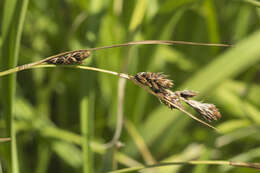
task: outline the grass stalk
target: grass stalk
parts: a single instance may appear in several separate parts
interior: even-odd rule
[[[112,71],[101,69],[93,67],[82,66],[78,65],[77,66],[73,65],[59,65],[59,67],[64,67],[80,69],[95,71],[101,72],[118,76],[119,77],[127,79],[131,81],[140,87],[144,89],[149,93],[159,98],[161,97],[154,92],[143,85],[139,83],[130,75],[122,73],[120,73]],[[196,117],[182,108],[177,105],[175,105],[176,108],[190,117],[195,120],[213,129],[217,132],[219,132],[218,129],[217,129],[208,123],[207,123]],[[39,68],[46,67],[58,67],[55,65],[38,65],[34,66],[31,66],[25,69]],[[170,105],[171,103],[167,100],[164,101],[169,102]],[[13,71],[16,72],[18,71]],[[0,75],[1,77],[1,72]]]
[[[19,66],[0,72],[0,77],[3,76],[16,72],[24,70],[29,69],[32,67],[42,64],[48,61],[56,58],[62,55],[64,55],[69,54],[74,52],[85,51],[90,52],[105,49],[107,49],[119,47],[124,47],[136,45],[173,45],[177,44],[182,45],[201,46],[223,47],[232,47],[232,45],[226,44],[205,43],[191,42],[181,41],[161,40],[142,40],[144,41],[139,41],[129,42],[121,44],[118,44],[107,46],[93,48],[82,50],[65,52],[57,55],[52,56],[42,59],[38,61],[23,65]]]
[[[110,141],[106,144],[106,148],[108,148],[118,144],[120,136],[121,136],[123,125],[123,121],[124,117],[123,112],[124,101],[125,89],[126,80],[122,78],[120,78],[118,82],[118,99],[117,114],[117,118],[116,129],[113,137],[111,141]]]
[[[183,162],[179,161],[175,162],[167,162],[150,165],[140,166],[129,168],[122,169],[115,171],[111,171],[108,173],[124,173],[128,172],[139,171],[147,168],[151,168],[167,166],[185,165],[221,165],[226,166],[243,167],[255,169],[260,169],[260,163],[253,163],[241,162],[237,162],[218,160],[198,160],[196,161],[189,161]]]

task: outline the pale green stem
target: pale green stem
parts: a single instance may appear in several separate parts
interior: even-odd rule
[[[208,165],[222,165],[240,167],[245,167],[255,169],[260,169],[260,163],[256,163],[238,162],[227,161],[217,160],[197,160],[199,161],[195,161],[175,162],[164,162],[156,164],[151,165],[139,166],[130,168],[120,169],[122,170],[112,171],[108,173],[123,173],[135,171],[139,171],[147,168],[151,168],[158,167],[167,166],[184,165],[203,165],[201,164]]]

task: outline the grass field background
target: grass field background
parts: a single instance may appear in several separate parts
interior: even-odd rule
[[[84,65],[131,74],[144,71],[151,72],[165,72],[173,81],[175,90],[188,89],[197,91],[199,95],[196,100],[213,103],[218,107],[223,117],[212,124],[220,130],[220,134],[190,118],[177,110],[171,110],[159,102],[159,100],[142,89],[127,81],[123,93],[123,99],[118,97],[120,87],[117,76],[85,70],[64,68],[42,68],[24,71],[0,78],[0,137],[12,137],[12,142],[0,142],[0,173],[33,173],[72,172],[95,173],[167,161],[210,160],[228,160],[246,162],[260,162],[260,86],[259,82],[260,38],[260,2],[256,0],[116,0],[67,0],[63,1],[15,0],[0,1],[0,66],[1,72],[17,65],[29,63],[65,51],[90,48],[141,40],[178,40],[196,42],[233,44],[233,48],[181,45],[143,45],[103,50],[93,52],[90,58],[84,61]],[[162,167],[143,170],[147,172],[169,173],[182,172],[204,173],[208,172],[249,173],[258,172],[254,169],[223,166],[212,166],[201,164],[196,166],[182,165]],[[124,146],[120,148],[111,147],[107,149],[103,145],[111,140],[115,131],[118,111],[123,111],[125,121],[120,140]],[[187,108],[192,113],[196,113]]]

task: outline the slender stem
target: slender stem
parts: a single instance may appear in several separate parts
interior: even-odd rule
[[[123,126],[123,114],[124,96],[125,92],[124,92],[126,80],[122,78],[120,78],[118,82],[118,98],[117,115],[117,120],[116,129],[113,137],[111,141],[109,141],[106,145],[105,143],[106,148],[109,148],[115,145],[120,145],[119,138],[120,138]]]
[[[146,40],[142,41],[137,41],[114,45],[101,47],[87,49],[90,51],[98,50],[103,49],[113,48],[118,47],[124,47],[134,45],[172,45],[176,44],[183,45],[202,46],[206,46],[223,47],[231,47],[233,46],[229,44],[225,44],[209,43],[200,43],[196,42],[178,41],[160,40]]]
[[[63,67],[70,68],[83,69],[95,71],[106,73],[118,76],[124,78],[129,79],[129,76],[125,74],[118,73],[113,71],[105,70],[93,67],[82,66],[68,65],[59,65],[59,66],[47,64],[40,65],[42,64],[37,64],[33,66],[29,66],[28,68],[21,69],[24,70],[39,68],[54,67]],[[6,71],[0,72],[0,76],[3,76],[9,74],[15,73],[20,71],[22,70],[17,67]]]
[[[104,49],[114,48],[119,47],[123,47],[135,45],[172,45],[179,44],[183,45],[202,46],[207,46],[226,47],[232,47],[232,45],[228,44],[207,43],[189,42],[183,41],[179,41],[161,40],[145,40],[143,41],[137,41],[120,44],[117,44],[113,45],[87,49],[77,50],[65,52],[52,56],[45,58],[35,62],[23,65],[1,72],[0,73],[0,77],[6,75],[16,72],[24,70],[29,69],[33,66],[34,66],[45,63],[47,61],[57,57],[65,55],[71,53],[79,51],[94,51]]]
[[[9,141],[12,139],[10,138],[0,138],[0,142],[4,142]]]
[[[111,171],[108,173],[123,173],[127,172],[138,171],[148,168],[160,167],[165,166],[185,165],[222,165],[240,167],[245,167],[255,169],[260,169],[260,163],[253,163],[241,162],[237,162],[218,160],[213,161],[209,160],[198,160],[196,161],[186,161],[168,162],[164,162],[156,164],[151,165],[139,166],[137,167],[127,168],[115,171]]]
[[[36,68],[51,67],[63,67],[70,68],[83,69],[95,71],[101,72],[118,76],[119,77],[127,79],[131,81],[137,85],[144,89],[151,94],[155,96],[161,98],[159,97],[162,97],[157,94],[155,93],[151,90],[137,82],[133,77],[134,76],[127,75],[129,74],[115,72],[113,71],[106,70],[93,67],[82,66],[78,65],[77,66],[73,65],[58,65],[60,66],[52,65],[34,65],[36,66],[31,66],[26,69],[30,69]],[[185,110],[177,105],[174,105],[176,108],[192,118],[193,119],[215,130],[218,132],[218,129],[217,129],[211,125],[201,120]],[[166,100],[164,100],[170,104],[174,104]],[[0,75],[1,77],[1,72]]]

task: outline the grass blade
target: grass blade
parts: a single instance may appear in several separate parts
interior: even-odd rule
[[[80,108],[81,112],[80,117],[81,129],[81,133],[83,138],[82,142],[83,156],[83,173],[91,173],[91,161],[92,163],[90,156],[91,158],[91,154],[89,138],[89,120],[90,120],[89,116],[90,116],[87,108],[89,107],[89,99],[86,95],[83,99],[82,97]]]
[[[252,5],[259,8],[260,6],[260,2],[256,0],[241,0],[239,1],[243,1]]]
[[[14,14],[16,3],[17,0],[8,0],[8,1],[6,0],[4,4],[3,18],[2,23],[3,24],[2,27],[2,34],[1,32],[3,39],[2,37],[3,41],[4,41],[7,35],[7,33],[10,27],[12,19]]]
[[[138,26],[139,25],[141,24],[145,14],[147,7],[147,0],[139,0],[137,3],[133,12],[133,16],[132,16],[129,28],[130,32],[134,31]]]
[[[230,77],[234,77],[247,68],[251,66],[257,62],[260,58],[260,50],[258,46],[256,46],[260,41],[260,29],[258,31],[252,34],[247,39],[240,42],[235,47],[230,49],[220,56],[214,61],[205,67],[196,74],[189,79],[181,88],[191,88],[202,93],[203,93],[213,88],[216,88],[219,83]]]
[[[17,66],[18,55],[20,47],[20,43],[25,16],[27,11],[28,4],[28,0],[24,0],[22,1],[18,1],[16,4],[15,1],[10,2],[5,0],[6,5],[10,5],[9,8],[14,9],[14,14],[10,14],[8,10],[3,14],[5,15],[3,23],[3,37],[5,39],[2,47],[1,68],[11,68]],[[13,74],[4,78],[2,81],[2,88],[4,92],[2,93],[3,97],[2,100],[4,107],[4,115],[6,120],[7,128],[7,133],[11,136],[12,140],[10,144],[8,144],[7,149],[7,154],[10,158],[7,163],[8,172],[13,173],[18,173],[19,171],[18,157],[16,145],[16,133],[13,114],[14,97],[15,93],[16,83],[16,75]],[[9,29],[5,29],[5,24],[10,25]]]

